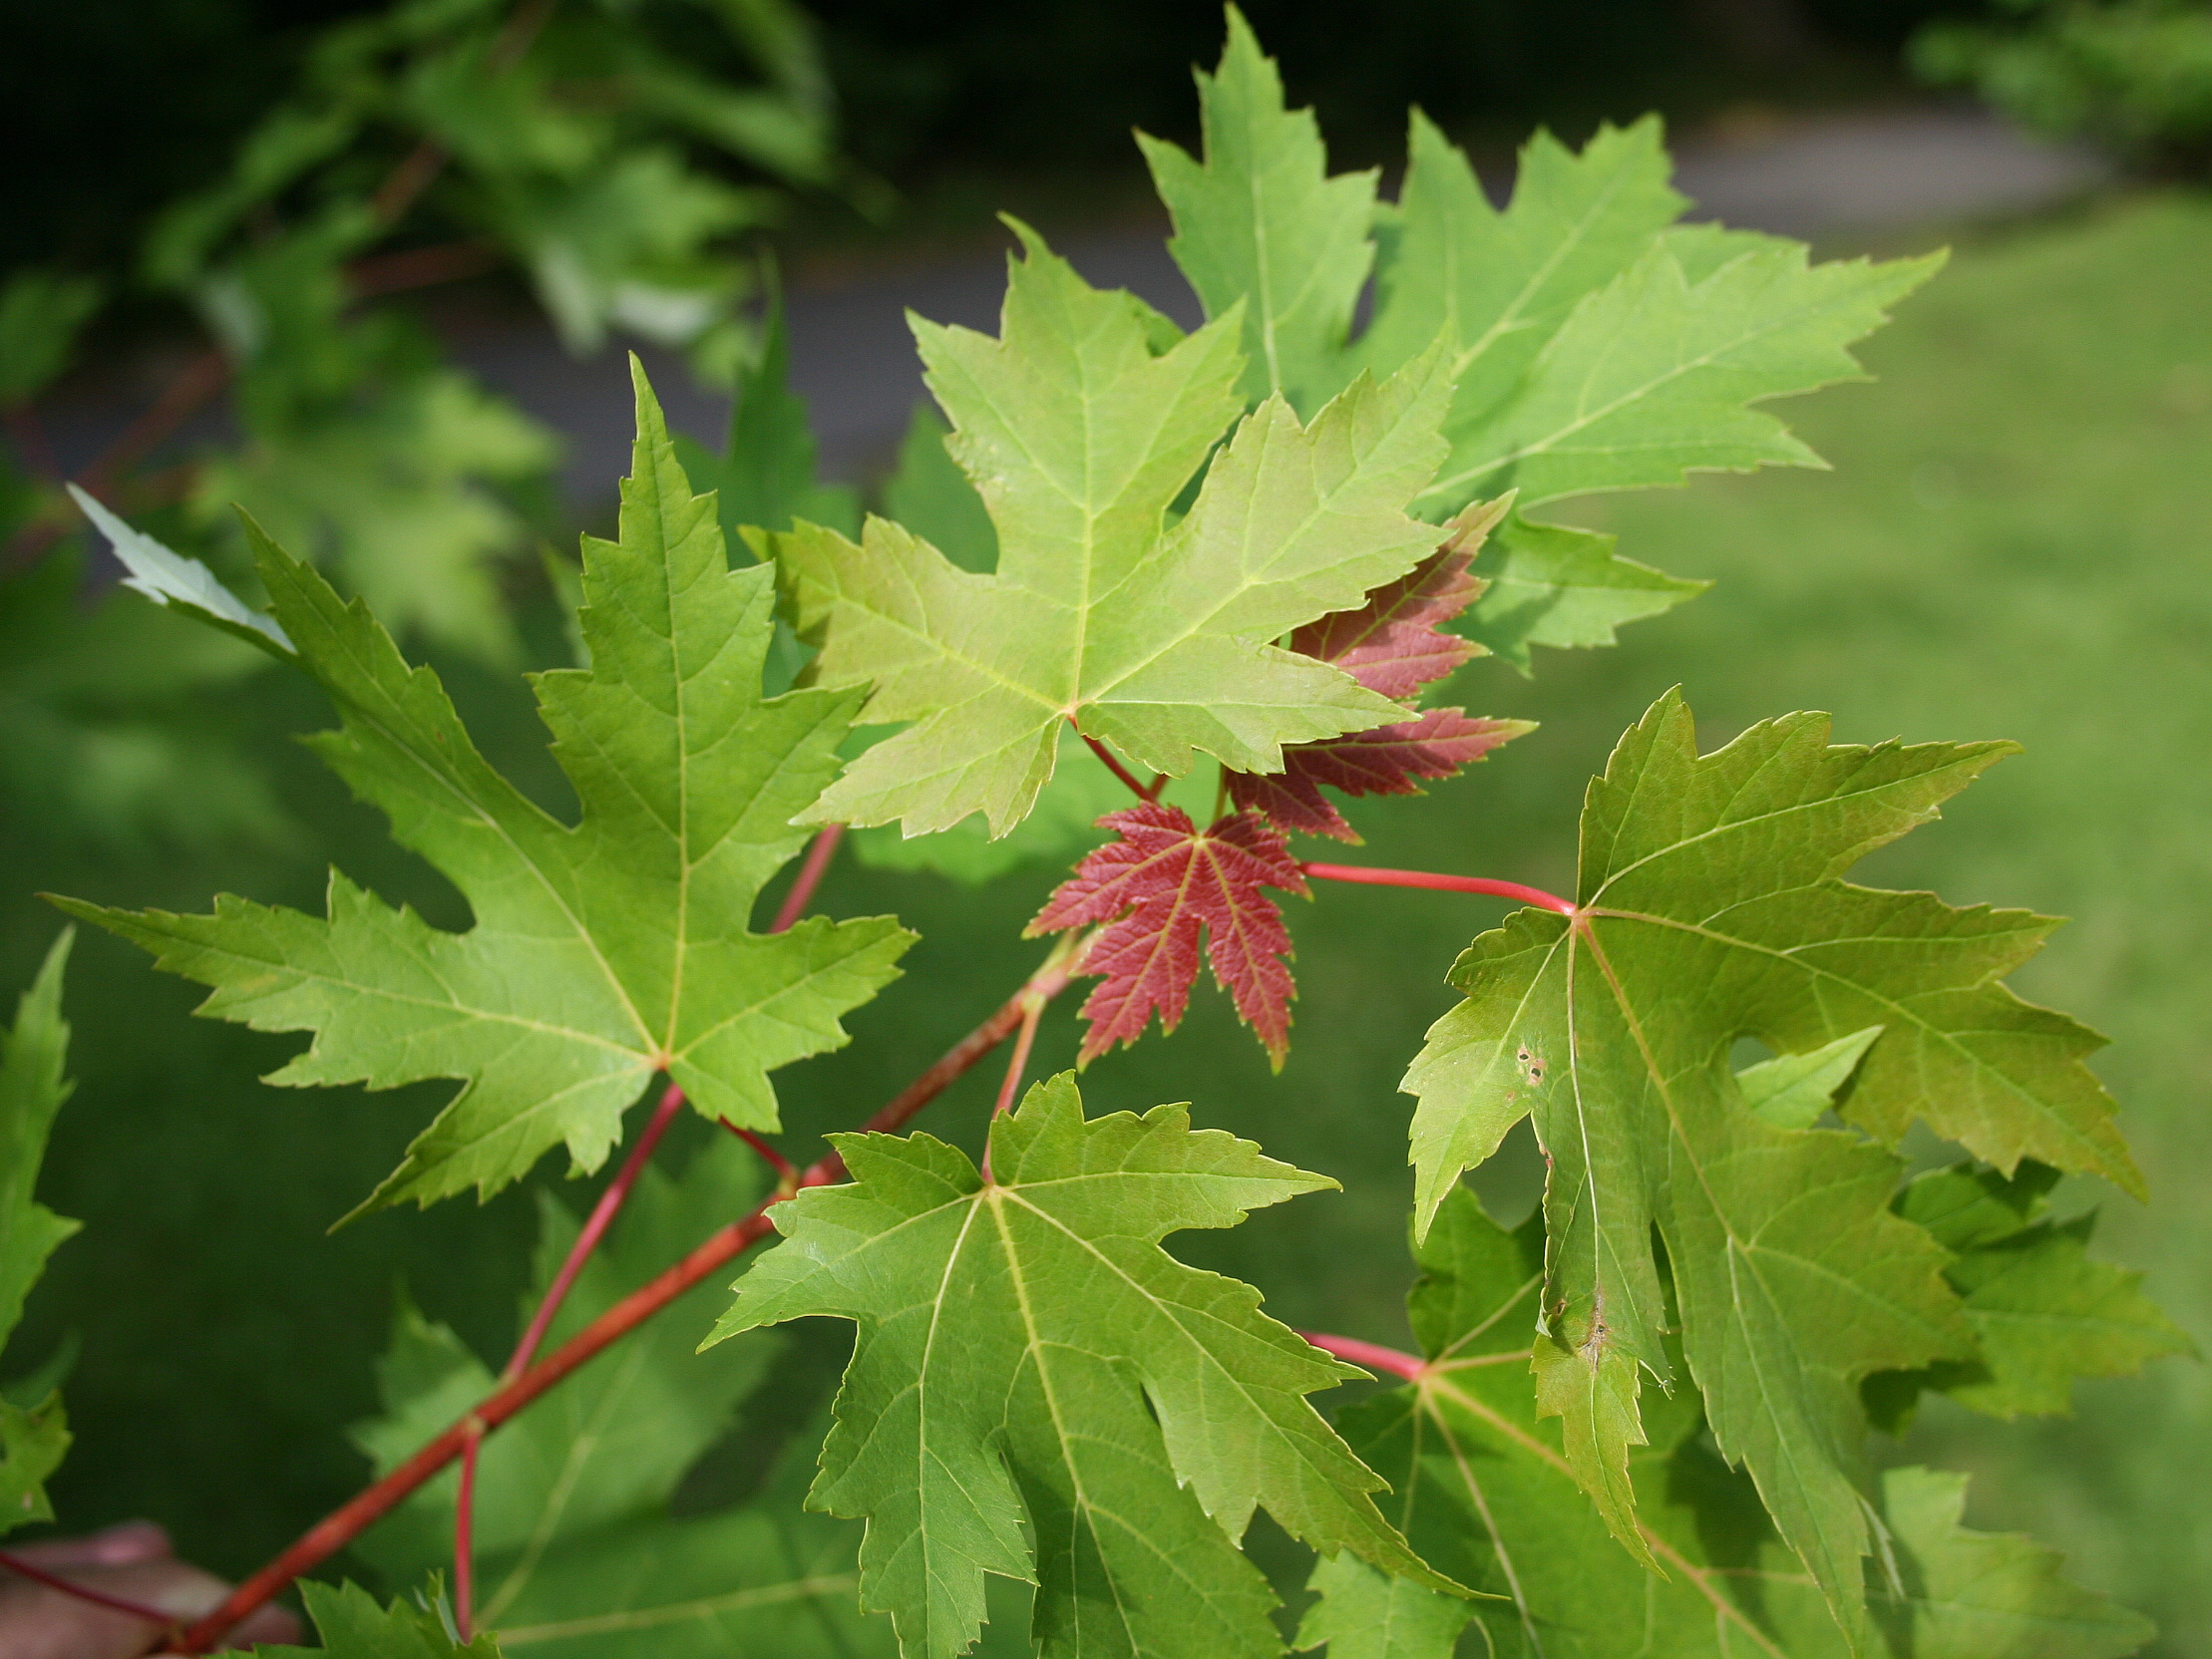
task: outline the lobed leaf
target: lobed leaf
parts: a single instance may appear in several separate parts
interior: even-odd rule
[[[1245,397],[1253,405],[1278,394],[1302,414],[1316,409],[1348,382],[1339,365],[1358,299],[1375,257],[1368,233],[1375,208],[1376,170],[1329,177],[1318,128],[1310,111],[1287,111],[1281,77],[1238,8],[1228,7],[1228,40],[1216,75],[1197,72],[1205,155],[1202,163],[1175,145],[1139,133],[1138,143],[1177,227],[1169,249],[1214,318],[1242,309]],[[1412,359],[1429,341],[1423,338],[1390,368]]]
[[[768,1072],[846,1040],[838,1018],[884,985],[911,938],[890,919],[810,920],[772,937],[744,926],[761,887],[805,840],[791,825],[829,776],[858,698],[812,690],[764,700],[759,678],[773,628],[771,573],[728,570],[711,498],[692,497],[641,373],[634,472],[624,486],[620,541],[586,540],[583,627],[593,667],[538,676],[541,708],[583,813],[572,827],[540,809],[480,758],[434,673],[407,665],[364,605],[343,603],[314,572],[259,536],[260,569],[281,626],[340,709],[342,727],[314,744],[361,798],[385,810],[396,837],[452,877],[476,915],[470,932],[446,933],[332,872],[325,918],[224,896],[206,917],[111,910],[63,899],[63,907],[154,949],[159,965],[214,987],[200,1011],[266,1030],[312,1030],[315,1042],[269,1081],[291,1085],[361,1082],[379,1089],[439,1077],[464,1084],[369,1202],[430,1201],[473,1186],[485,1194],[520,1176],[552,1146],[564,1143],[576,1167],[595,1168],[619,1136],[619,1117],[658,1071],[672,1077],[704,1115],[766,1130],[778,1121]]]
[[[1279,1652],[1267,1583],[1236,1546],[1258,1505],[1318,1550],[1349,1551],[1432,1585],[1452,1587],[1418,1562],[1366,1495],[1378,1485],[1302,1399],[1351,1374],[1261,1314],[1252,1288],[1183,1266],[1158,1246],[1172,1230],[1235,1225],[1248,1210],[1330,1185],[1220,1132],[1193,1131],[1182,1106],[1086,1120],[1071,1076],[1033,1087],[1018,1111],[991,1124],[989,1181],[960,1153],[929,1137],[836,1136],[854,1183],[808,1189],[770,1211],[786,1238],[747,1273],[715,1339],[794,1317],[852,1318],[860,1329],[810,1504],[870,1521],[861,1556],[863,1603],[890,1611],[909,1659],[950,1659],[981,1628],[986,1573],[1037,1583],[1032,1634],[1045,1655],[1191,1650],[1228,1659]]]
[[[2152,1358],[2196,1352],[2195,1343],[2141,1293],[2141,1274],[2091,1259],[2086,1252],[2096,1219],[2093,1211],[2062,1222],[2044,1217],[2046,1195],[2059,1176],[2055,1168],[2024,1160],[2011,1177],[1968,1161],[1928,1171],[1906,1185],[1894,1204],[1900,1214],[1926,1228],[1952,1256],[1945,1274],[1960,1296],[1977,1344],[1976,1358],[1869,1378],[1865,1392],[1881,1426],[1900,1431],[1921,1390],[1941,1392],[1974,1410],[2000,1418],[2068,1412],[2073,1378],[2133,1374]]]
[[[1362,377],[1304,425],[1277,398],[1246,420],[1210,466],[1190,511],[1170,522],[1170,510],[1237,414],[1235,324],[1225,321],[1170,344],[1173,327],[1126,294],[1095,291],[1024,229],[1028,257],[1013,261],[1000,338],[916,322],[932,389],[956,426],[950,447],[982,495],[997,531],[999,557],[991,575],[962,570],[905,528],[872,518],[859,545],[815,525],[773,539],[801,636],[821,642],[816,684],[872,687],[866,720],[915,723],[858,757],[809,817],[871,826],[900,819],[911,835],[946,828],[980,810],[995,837],[1026,817],[1051,774],[1063,723],[1113,745],[1138,766],[1180,777],[1202,751],[1241,771],[1280,770],[1283,745],[1361,730],[1397,712],[1341,672],[1281,649],[1273,641],[1406,571],[1433,547],[1433,532],[1401,511],[1433,467],[1444,386],[1434,355],[1378,385]]]
[[[1748,1109],[1726,1057],[1743,1034],[1794,1055],[1882,1025],[1839,1109],[1846,1124],[1890,1144],[1915,1120],[2005,1165],[2028,1155],[2139,1186],[2102,1091],[2081,1063],[2098,1039],[2061,1016],[2021,1002],[1999,983],[2050,930],[2046,919],[1850,886],[1839,877],[1857,857],[1934,816],[1938,805],[2006,751],[2003,744],[1827,747],[1825,719],[1800,714],[1757,726],[1712,756],[1697,756],[1689,711],[1669,693],[1625,738],[1585,806],[1577,913],[1521,912],[1475,942],[1452,974],[1469,999],[1435,1025],[1404,1086],[1420,1097],[1412,1134],[1424,1228],[1461,1170],[1489,1156],[1511,1124],[1530,1114],[1550,1160],[1546,1334],[1585,1369],[1569,1442],[1588,1437],[1582,1475],[1624,1538],[1632,1534],[1619,1471],[1635,1439],[1637,1373],[1669,1376],[1655,1226],[1673,1268],[1683,1346],[1722,1454],[1748,1468],[1787,1542],[1801,1553],[1847,1627],[1856,1623],[1867,1522],[1856,1489],[1860,1378],[1969,1354],[1972,1339],[1931,1238],[1888,1212],[1900,1166],[1879,1147],[1836,1132],[1776,1128]]]
[[[1197,974],[1202,931],[1216,982],[1231,992],[1241,1017],[1256,1030],[1279,1070],[1287,1053],[1292,983],[1287,962],[1292,945],[1266,887],[1306,895],[1305,881],[1281,831],[1259,814],[1242,812],[1223,818],[1201,832],[1182,808],[1149,804],[1108,815],[1097,822],[1119,837],[1093,850],[1026,928],[1027,936],[1104,923],[1103,930],[1085,950],[1078,971],[1106,976],[1082,1006],[1089,1025],[1081,1055],[1083,1062],[1140,1038],[1155,1012],[1169,1033],[1179,1024]]]
[[[20,997],[14,1028],[0,1032],[0,1352],[20,1319],[25,1300],[56,1247],[79,1230],[81,1222],[59,1216],[35,1199],[34,1190],[56,1115],[73,1090],[64,1073],[70,1030],[60,1011],[63,977],[75,930],[66,928],[52,945],[31,988]],[[0,1398],[0,1536],[20,1525],[53,1518],[43,1485],[61,1464],[71,1440],[62,1403],[49,1384],[37,1384],[14,1399]]]
[[[1442,1659],[1461,1625],[1479,1621],[1488,1651],[1507,1659],[1840,1659],[1846,1648],[1816,1589],[1769,1526],[1749,1484],[1722,1466],[1699,1431],[1699,1401],[1683,1386],[1630,1462],[1640,1500],[1639,1530],[1657,1571],[1619,1549],[1582,1493],[1555,1430],[1540,1420],[1527,1358],[1542,1336],[1543,1225],[1539,1217],[1508,1234],[1461,1187],[1447,1196],[1419,1253],[1423,1273],[1408,1309],[1428,1360],[1415,1383],[1355,1406],[1342,1420],[1351,1444],[1394,1484],[1392,1515],[1424,1556],[1495,1598],[1460,1602],[1343,1557],[1316,1568],[1301,1647],[1327,1639],[1330,1659]],[[1910,1659],[2115,1659],[2148,1639],[2146,1621],[2059,1578],[2057,1556],[2025,1539],[1962,1529],[1963,1478],[1908,1468],[1886,1472],[1870,1504],[1885,1525],[1887,1557],[1866,1574],[1873,1624],[1865,1651]]]
[[[500,1641],[492,1631],[481,1631],[467,1644],[461,1643],[445,1618],[442,1585],[433,1580],[431,1607],[400,1597],[381,1607],[368,1592],[348,1581],[336,1587],[310,1580],[301,1585],[302,1596],[321,1642],[316,1648],[264,1644],[254,1648],[254,1659],[501,1659]]]

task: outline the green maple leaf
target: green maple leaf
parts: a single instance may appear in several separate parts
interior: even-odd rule
[[[2020,1001],[1999,983],[2052,928],[2049,919],[1856,887],[1839,877],[1859,856],[1934,816],[1937,806],[2007,751],[2005,744],[1827,747],[1825,718],[1802,714],[1767,723],[1700,758],[1689,711],[1670,693],[1626,735],[1586,801],[1576,914],[1524,911],[1475,941],[1452,972],[1468,999],[1437,1022],[1407,1078],[1423,1227],[1461,1170],[1489,1157],[1510,1125],[1529,1115],[1551,1160],[1545,1337],[1534,1360],[1547,1410],[1565,1415],[1569,1459],[1623,1540],[1637,1548],[1628,1461],[1638,1430],[1639,1370],[1669,1377],[1655,1224],[1673,1266],[1684,1352],[1724,1456],[1748,1468],[1776,1520],[1847,1622],[1855,1621],[1867,1524],[1855,1484],[1861,1377],[1970,1354],[1972,1340],[1932,1238],[1888,1211],[1901,1165],[1878,1146],[1847,1133],[1775,1127],[1750,1110],[1726,1058],[1745,1034],[1794,1056],[1881,1025],[1839,1109],[1846,1124],[1893,1145],[1915,1119],[2001,1165],[2030,1156],[2140,1188],[2102,1091],[2081,1061],[2100,1040],[2064,1017]]]
[[[1459,1601],[1343,1557],[1318,1567],[1299,1646],[1327,1645],[1329,1659],[1448,1659],[1460,1628],[1480,1620],[1489,1653],[1512,1659],[1840,1659],[1845,1643],[1815,1589],[1770,1527],[1749,1483],[1716,1460],[1700,1433],[1695,1392],[1682,1386],[1632,1463],[1653,1571],[1620,1550],[1581,1492],[1555,1428],[1541,1420],[1527,1357],[1540,1335],[1544,1236],[1540,1217],[1508,1234],[1461,1187],[1447,1198],[1418,1254],[1423,1271],[1408,1307],[1428,1363],[1412,1385],[1362,1403],[1342,1419],[1350,1444],[1394,1483],[1391,1513],[1424,1556],[1497,1598]],[[1911,1468],[1887,1471],[1872,1500],[1887,1529],[1888,1561],[1868,1564],[1867,1589],[1877,1634],[1871,1650],[1909,1659],[2112,1659],[2141,1645],[2150,1629],[2139,1617],[2058,1577],[2058,1557],[2027,1540],[1959,1527],[1964,1479]]]
[[[474,1185],[484,1194],[516,1178],[557,1143],[581,1169],[595,1168],[618,1138],[621,1115],[659,1071],[681,1084],[701,1114],[758,1129],[777,1125],[770,1070],[845,1041],[839,1018],[887,983],[911,938],[889,918],[810,920],[770,938],[745,927],[759,889],[805,840],[790,824],[830,775],[858,697],[821,690],[763,699],[760,671],[772,632],[772,573],[728,568],[711,498],[692,497],[640,371],[638,435],[617,543],[586,541],[583,627],[593,667],[537,676],[541,707],[583,812],[573,827],[540,809],[480,758],[434,673],[408,666],[364,605],[347,605],[309,568],[257,536],[260,571],[284,633],[338,706],[344,724],[315,745],[360,797],[386,811],[397,838],[448,874],[472,905],[475,927],[448,934],[332,872],[326,918],[224,896],[211,916],[116,911],[63,899],[63,907],[148,946],[161,966],[214,987],[200,1011],[265,1030],[312,1030],[315,1043],[269,1080],[289,1085],[361,1082],[380,1089],[440,1077],[465,1083],[369,1202],[431,1201]]]
[[[873,685],[867,721],[917,723],[862,754],[806,817],[815,822],[904,823],[909,835],[946,828],[981,810],[995,836],[1023,819],[1049,777],[1067,721],[1148,769],[1181,777],[1203,750],[1237,771],[1280,771],[1283,745],[1366,730],[1404,712],[1339,671],[1272,643],[1304,621],[1349,607],[1433,550],[1437,531],[1403,514],[1440,452],[1434,426],[1448,388],[1431,353],[1379,385],[1362,376],[1303,426],[1281,398],[1271,398],[1207,461],[1238,413],[1236,323],[1227,319],[1185,339],[1127,293],[1095,291],[1024,229],[1027,258],[1012,262],[1000,338],[915,322],[932,391],[954,422],[953,453],[981,493],[998,532],[998,567],[987,577],[960,569],[904,527],[872,518],[859,545],[814,524],[773,539],[802,635],[823,643],[812,673],[823,687]],[[1207,474],[1189,512],[1171,521],[1170,510],[1202,464]]]
[[[1695,281],[1669,238],[1659,237],[1619,277],[1582,300],[1507,396],[1476,422],[1451,427],[1452,452],[1423,503],[1446,513],[1474,497],[1517,488],[1526,506],[1585,492],[1679,484],[1690,470],[1751,470],[1763,465],[1823,465],[1778,419],[1749,404],[1861,376],[1846,346],[1886,321],[1886,309],[1934,274],[1943,255],[1876,263],[1862,259],[1810,265],[1802,245],[1762,237]]]
[[[1223,1132],[1192,1132],[1183,1106],[1085,1121],[1072,1077],[1063,1073],[991,1126],[991,1182],[960,1152],[928,1137],[836,1136],[855,1184],[809,1190],[771,1212],[787,1238],[744,1278],[716,1337],[810,1314],[854,1319],[861,1329],[810,1504],[870,1519],[862,1558],[864,1603],[891,1611],[909,1659],[947,1659],[973,1641],[982,1620],[985,1573],[1037,1582],[1033,1632],[1046,1655],[1201,1651],[1219,1659],[1279,1652],[1266,1581],[1236,1547],[1257,1505],[1322,1552],[1347,1551],[1437,1586],[1367,1496],[1379,1483],[1332,1435],[1302,1397],[1351,1374],[1261,1314],[1251,1287],[1183,1266],[1158,1247],[1170,1230],[1234,1225],[1248,1210],[1335,1184],[1273,1161]]]
[[[56,1247],[79,1230],[80,1222],[57,1215],[32,1196],[54,1119],[72,1089],[64,1074],[69,1032],[59,1004],[73,930],[65,930],[52,946],[30,990],[21,996],[13,1030],[0,1031],[0,1350],[20,1319],[25,1299]],[[0,1535],[21,1524],[52,1518],[42,1484],[59,1466],[71,1440],[59,1398],[41,1388],[44,1398],[18,1402],[0,1398]]]
[[[457,1639],[444,1615],[443,1586],[433,1579],[427,1606],[402,1598],[382,1607],[364,1590],[349,1582],[335,1587],[309,1580],[301,1585],[303,1598],[321,1642],[316,1648],[264,1644],[253,1649],[254,1659],[501,1659],[499,1637],[486,1630],[464,1645]]]
[[[0,1347],[4,1345],[20,1318],[26,1296],[41,1275],[53,1250],[79,1230],[82,1223],[56,1214],[33,1196],[54,1119],[74,1088],[64,1075],[70,1029],[61,1012],[63,977],[75,929],[65,929],[51,947],[31,988],[20,997],[14,1028],[0,1035]]]
[[[1520,152],[1511,200],[1503,210],[1493,207],[1467,158],[1416,110],[1409,128],[1405,181],[1397,203],[1383,209],[1375,320],[1358,344],[1357,359],[1379,372],[1418,353],[1441,330],[1455,342],[1453,429],[1470,428],[1508,399],[1581,300],[1625,271],[1681,212],[1687,201],[1669,186],[1670,166],[1658,118],[1649,117],[1624,130],[1603,125],[1578,155],[1541,131]]]
[[[1612,645],[1620,625],[1654,616],[1704,590],[1710,583],[1674,577],[1615,552],[1615,536],[1578,528],[1530,521],[1515,511],[1487,538],[1470,571],[1488,585],[1470,608],[1451,625],[1526,674],[1531,666],[1531,647],[1572,648]]]
[[[1323,144],[1311,111],[1287,111],[1281,77],[1237,7],[1228,8],[1228,39],[1217,75],[1197,72],[1205,148],[1203,163],[1174,145],[1139,133],[1138,142],[1177,226],[1169,248],[1213,318],[1242,308],[1246,397],[1255,405],[1274,392],[1302,412],[1311,412],[1349,380],[1340,363],[1358,297],[1374,262],[1375,170],[1328,178]],[[1430,342],[1423,337],[1398,360],[1408,361]]]
[[[1747,406],[1859,374],[1846,346],[1881,323],[1884,309],[1932,273],[1938,260],[1807,264],[1801,244],[1708,226],[1669,228],[1682,208],[1656,120],[1601,131],[1577,154],[1541,133],[1523,150],[1510,204],[1493,208],[1466,158],[1416,112],[1399,201],[1377,203],[1371,171],[1331,177],[1311,113],[1286,109],[1280,77],[1235,9],[1219,73],[1199,78],[1206,141],[1203,161],[1160,141],[1140,140],[1176,228],[1172,251],[1212,317],[1242,304],[1250,399],[1280,390],[1302,412],[1320,404],[1360,369],[1387,373],[1441,340],[1456,388],[1442,426],[1453,453],[1418,503],[1422,515],[1442,521],[1474,498],[1519,488],[1522,507],[1583,492],[1679,483],[1690,470],[1820,463],[1774,419]],[[1495,536],[1478,571],[1494,584],[1463,620],[1463,630],[1525,669],[1530,645],[1611,644],[1615,625],[1663,610],[1699,589],[1612,554],[1610,537],[1517,519]],[[1352,339],[1353,305],[1371,265],[1377,294],[1373,325]]]
[[[2025,1161],[2011,1177],[1969,1162],[1927,1172],[1908,1184],[1895,1203],[1899,1213],[1927,1228],[1954,1256],[1946,1270],[1977,1338],[1978,1358],[1868,1379],[1868,1395],[1885,1427],[1900,1428],[1921,1389],[1937,1390],[1977,1411],[2002,1418],[2068,1412],[2073,1378],[2132,1374],[2152,1358],[2196,1352],[2194,1342],[2140,1292],[2141,1274],[2091,1259],[2086,1252],[2096,1218],[2093,1211],[2062,1222],[2044,1218],[2046,1195],[2059,1176],[2050,1166]]]

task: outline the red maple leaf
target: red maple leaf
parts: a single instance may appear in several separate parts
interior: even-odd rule
[[[1326,616],[1293,632],[1290,649],[1341,668],[1371,691],[1406,702],[1480,652],[1480,646],[1441,628],[1483,592],[1485,583],[1468,568],[1484,540],[1512,503],[1505,498],[1469,507],[1452,520],[1438,550],[1406,575],[1371,591],[1360,608]],[[1455,708],[1428,710],[1403,721],[1326,741],[1285,748],[1282,774],[1229,774],[1230,795],[1240,808],[1265,812],[1285,829],[1356,842],[1360,838],[1320,789],[1323,784],[1353,796],[1419,794],[1416,781],[1444,778],[1532,728],[1527,722],[1472,718]]]
[[[1179,1024],[1197,975],[1202,929],[1213,973],[1280,1068],[1287,1052],[1292,980],[1288,964],[1291,943],[1267,886],[1305,895],[1306,885],[1282,831],[1258,813],[1235,812],[1201,831],[1181,808],[1148,803],[1098,820],[1119,836],[1089,853],[1025,930],[1029,936],[1097,923],[1110,923],[1089,948],[1079,971],[1105,975],[1080,1011],[1090,1024],[1080,1054],[1085,1063],[1119,1043],[1135,1043],[1157,1011],[1164,1032]]]
[[[1241,809],[1263,811],[1283,828],[1356,843],[1360,838],[1318,787],[1325,784],[1350,796],[1418,794],[1416,781],[1445,778],[1534,727],[1530,722],[1467,717],[1459,708],[1441,708],[1422,712],[1408,721],[1285,750],[1286,770],[1279,775],[1229,774],[1230,796]]]

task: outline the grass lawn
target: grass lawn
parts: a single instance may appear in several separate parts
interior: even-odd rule
[[[2102,1063],[2155,1188],[2148,1209],[2105,1195],[2107,1252],[2147,1266],[2162,1301],[2212,1347],[2212,1138],[2202,1126],[2212,1065],[2212,203],[2150,196],[1977,239],[1865,354],[1878,379],[1782,409],[1837,471],[1704,480],[1686,492],[1570,504],[1560,515],[1619,531],[1634,556],[1717,586],[1610,651],[1541,657],[1531,682],[1492,662],[1471,665],[1459,689],[1474,711],[1539,718],[1545,729],[1427,799],[1354,814],[1371,840],[1351,857],[1569,884],[1582,783],[1651,698],[1680,680],[1714,743],[1766,714],[1825,707],[1845,740],[2017,737],[2028,745],[1933,825],[1869,861],[1867,879],[2076,915],[2020,988],[2097,1023],[2116,1040]],[[339,1430],[370,1409],[370,1356],[383,1344],[395,1279],[490,1350],[512,1308],[531,1219],[527,1194],[377,1216],[328,1240],[321,1230],[376,1182],[442,1092],[291,1094],[252,1083],[298,1044],[182,1019],[193,996],[112,941],[84,938],[70,995],[83,1087],[62,1119],[44,1198],[88,1226],[60,1255],[15,1354],[33,1360],[73,1329],[85,1346],[68,1398],[78,1441],[55,1496],[73,1526],[150,1512],[209,1563],[237,1572],[349,1492],[360,1471]],[[1207,991],[1181,1034],[1098,1062],[1083,1083],[1094,1111],[1192,1099],[1199,1121],[1234,1128],[1346,1187],[1263,1213],[1231,1233],[1191,1235],[1190,1259],[1254,1278],[1287,1321],[1403,1341],[1406,1099],[1394,1087],[1424,1028],[1452,999],[1441,976],[1471,934],[1503,911],[1490,900],[1335,887],[1292,909],[1304,992],[1290,1065],[1280,1077]],[[2064,1544],[2077,1573],[2158,1616],[2166,1655],[2212,1653],[2212,1389],[2200,1367],[2166,1361],[2145,1378],[2083,1387],[2075,1420],[2002,1426],[1931,1410],[1908,1452],[1975,1471],[1978,1521],[2030,1527]],[[923,933],[903,981],[853,1021],[853,1048],[785,1074],[793,1134],[851,1125],[995,1004],[1038,955],[1016,936],[1054,875],[1030,869],[981,890],[840,862],[823,895],[837,913],[896,910]],[[265,900],[319,903],[319,860],[106,872],[27,852],[2,918],[17,982],[55,926],[18,895],[33,884],[110,900],[198,908],[218,882]],[[288,797],[331,839],[315,849],[449,926],[463,920],[450,896],[298,759],[283,762]],[[537,741],[522,703],[463,683],[499,758]],[[974,1076],[924,1126],[971,1144],[997,1080]],[[1074,1018],[1063,1005],[1041,1033],[1037,1072],[1073,1057]],[[320,723],[299,698],[267,718]],[[1515,1169],[1489,1182],[1509,1202]]]

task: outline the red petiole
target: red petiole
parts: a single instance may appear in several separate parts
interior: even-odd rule
[[[1300,1330],[1297,1334],[1314,1347],[1335,1357],[1371,1370],[1397,1376],[1408,1381],[1418,1381],[1427,1371],[1426,1363],[1414,1355],[1358,1339],[1324,1333]]]
[[[222,1604],[182,1632],[174,1651],[184,1655],[204,1654],[236,1624],[362,1532],[463,1454],[471,1438],[490,1433],[599,1353],[733,1259],[772,1230],[767,1214],[782,1192],[716,1233],[676,1264],[611,1307],[565,1343],[495,1390],[470,1413],[389,1474],[332,1512],[234,1590]],[[866,1132],[887,1133],[900,1128],[1027,1020],[1032,1002],[1042,1005],[1067,987],[1073,953],[1057,950],[1013,996],[868,1121]],[[833,1152],[807,1168],[795,1184],[800,1187],[831,1183],[846,1173],[842,1159]]]
[[[1574,901],[1543,889],[1511,881],[1410,870],[1316,862],[1300,862],[1299,869],[1307,877],[1353,883],[1389,885],[1474,893],[1508,898],[1573,917],[1581,912]]]

